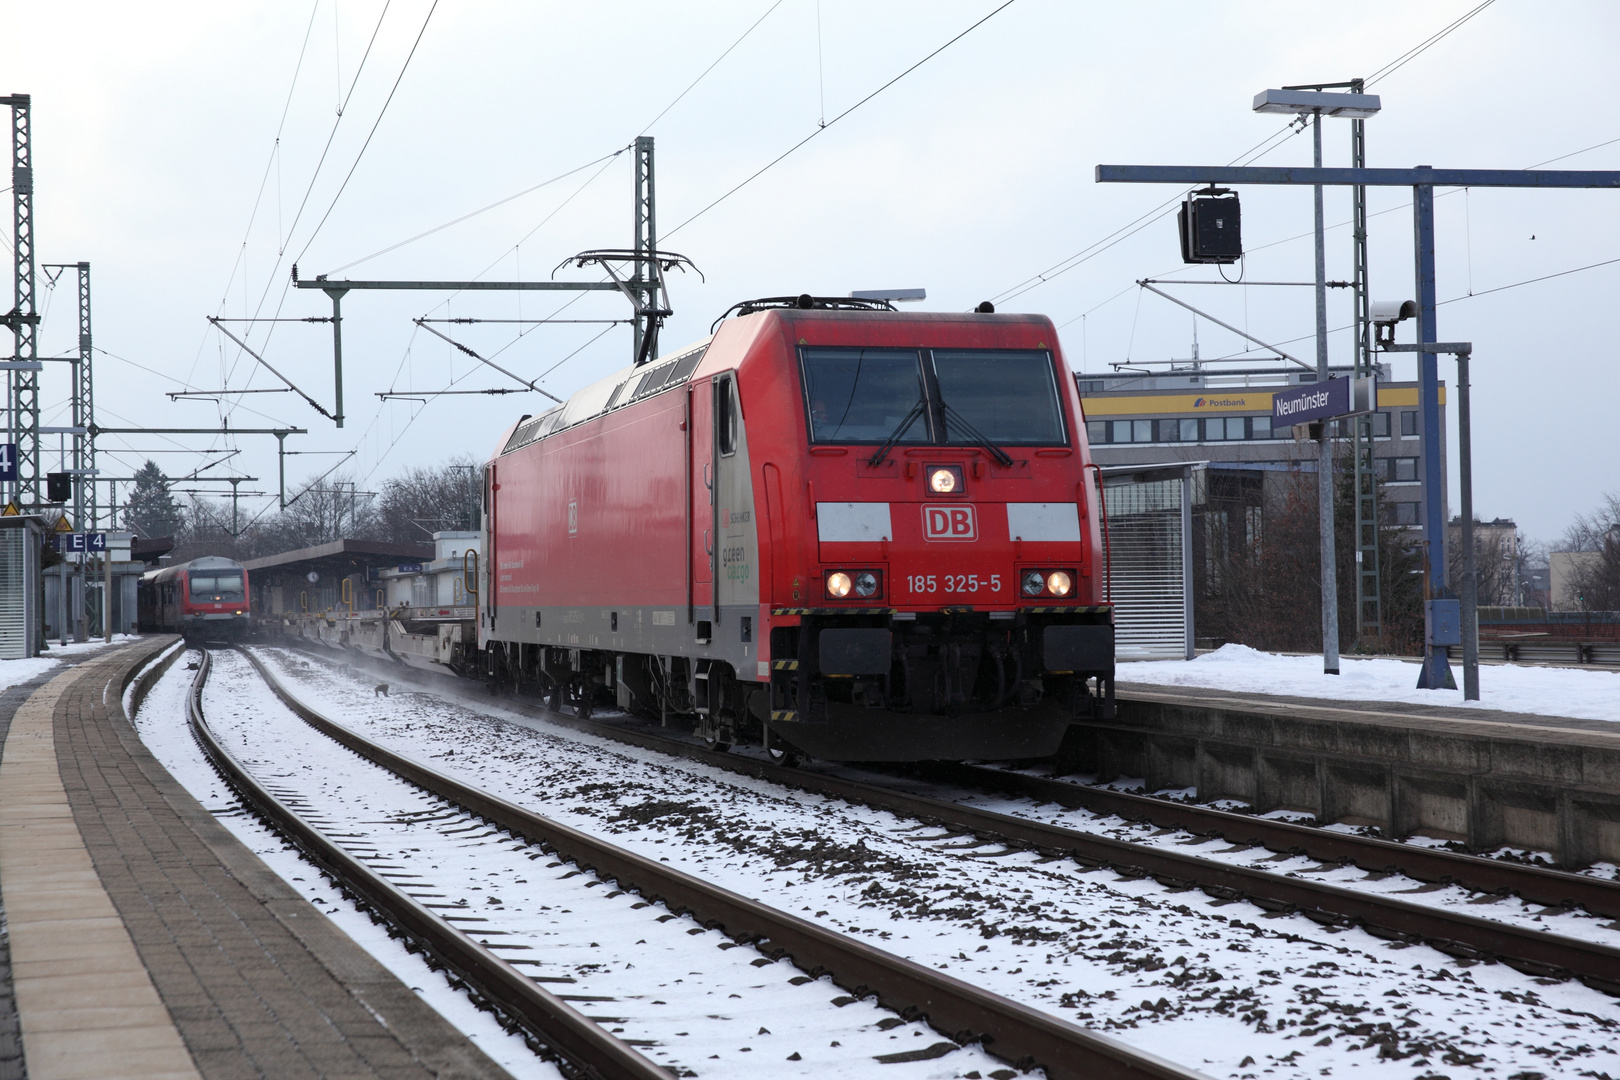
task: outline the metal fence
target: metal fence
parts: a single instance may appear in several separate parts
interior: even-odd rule
[[[1191,535],[1193,473],[1202,463],[1161,467],[1118,466],[1103,469],[1105,505],[1109,535],[1111,596],[1115,607],[1116,649],[1119,660],[1194,658],[1193,585]]]

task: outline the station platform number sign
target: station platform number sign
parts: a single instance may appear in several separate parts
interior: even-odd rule
[[[17,478],[17,448],[15,443],[0,443],[0,482],[15,482]]]
[[[57,538],[57,550],[62,553],[76,552],[101,553],[106,551],[106,542],[107,534],[103,532],[91,533],[62,533]]]

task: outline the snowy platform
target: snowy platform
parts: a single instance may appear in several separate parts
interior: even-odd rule
[[[1417,664],[1391,659],[1345,659],[1339,677],[1323,676],[1319,657],[1269,655],[1239,646],[1228,646],[1192,661],[1123,663],[1118,667],[1119,718],[1089,725],[1067,765],[1103,778],[1140,777],[1149,790],[1195,789],[1200,800],[1237,799],[1262,812],[1285,809],[1311,814],[1321,822],[1374,828],[1390,837],[1424,834],[1488,852],[1506,846],[1548,853],[1566,866],[1620,860],[1620,674],[1553,668],[1490,667],[1481,671],[1482,702],[1465,704],[1459,691],[1416,691]]]

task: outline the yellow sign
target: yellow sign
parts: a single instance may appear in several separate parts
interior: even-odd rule
[[[0,513],[0,516],[20,516],[20,512],[15,502],[8,502]]]
[[[55,527],[55,531],[62,533],[70,533],[74,532],[72,524],[68,517],[64,514],[58,521]]]

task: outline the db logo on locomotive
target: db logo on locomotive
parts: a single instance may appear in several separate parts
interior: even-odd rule
[[[956,505],[952,506],[927,506],[923,507],[924,538],[929,541],[973,541],[977,539],[977,527],[975,509],[972,505]]]

